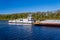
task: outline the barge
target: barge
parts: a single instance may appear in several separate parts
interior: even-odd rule
[[[37,25],[44,26],[60,26],[60,20],[43,20],[45,21],[40,21],[38,24],[38,22],[33,25],[35,25],[39,26]]]

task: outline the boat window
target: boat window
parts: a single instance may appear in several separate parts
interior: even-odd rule
[[[32,20],[27,20],[30,21],[34,21]]]
[[[24,21],[22,19],[19,21]]]

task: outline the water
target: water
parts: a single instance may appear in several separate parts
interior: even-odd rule
[[[51,27],[41,26],[28,25],[15,25],[17,24],[13,25],[7,23],[9,22],[5,21],[0,21],[0,40],[60,40],[60,28]]]

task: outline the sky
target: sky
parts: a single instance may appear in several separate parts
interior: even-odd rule
[[[39,11],[44,12],[49,11],[60,10],[60,0],[0,0],[0,14],[6,14],[17,13],[30,12],[41,12]]]

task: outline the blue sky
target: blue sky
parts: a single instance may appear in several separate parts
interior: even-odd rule
[[[60,0],[0,0],[0,14],[9,14],[7,13],[11,14],[9,13],[15,13],[28,12],[32,12],[45,11],[50,11],[59,10],[60,8]]]

